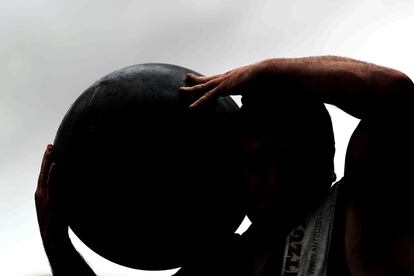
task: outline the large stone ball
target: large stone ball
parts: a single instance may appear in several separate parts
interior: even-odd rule
[[[209,247],[219,247],[220,242],[233,234],[243,219],[243,214],[240,202],[240,186],[237,165],[236,134],[233,121],[239,109],[231,97],[221,98],[198,110],[189,110],[188,105],[198,97],[180,92],[178,88],[186,84],[186,74],[193,71],[178,66],[163,64],[139,64],[116,71],[100,79],[78,97],[65,116],[59,128],[54,142],[60,190],[70,228],[83,242],[98,254],[116,263],[130,267],[148,270],[159,270],[179,267],[188,260],[204,252]]]

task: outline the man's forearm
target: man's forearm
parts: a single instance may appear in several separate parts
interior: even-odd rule
[[[73,246],[69,239],[67,241],[57,244],[45,244],[45,250],[49,260],[53,274],[55,276],[79,275],[86,276],[94,276],[96,275],[86,262]]]
[[[328,56],[322,56],[320,57],[315,57],[284,59],[270,59],[262,62],[262,71],[264,76],[268,77],[270,84],[276,77],[276,83],[279,76],[281,82],[286,81],[286,86],[295,90],[293,91],[306,94],[305,96],[313,97],[326,103],[332,104],[337,106],[353,116],[361,118],[366,116],[371,112],[375,112],[380,110],[385,107],[389,107],[410,101],[414,98],[414,84],[406,75],[396,70],[376,65],[347,58]]]

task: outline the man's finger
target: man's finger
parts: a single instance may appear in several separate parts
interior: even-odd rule
[[[190,73],[188,73],[187,76],[187,80],[189,80],[195,83],[202,83],[207,82],[216,78],[220,77],[222,75],[220,74],[219,74],[211,76],[198,76],[194,74]]]
[[[53,193],[54,191],[55,185],[54,181],[56,173],[56,163],[53,162],[50,166],[50,168],[48,172],[47,179],[45,186],[46,187],[47,187],[49,193]]]
[[[47,180],[47,176],[49,172],[50,165],[52,160],[52,156],[53,146],[50,144],[49,144],[46,149],[44,154],[41,166],[41,168],[38,180],[38,186],[41,185],[45,185]]]
[[[220,84],[221,80],[222,79],[213,79],[213,80],[193,86],[187,87],[180,87],[180,91],[189,92],[198,92],[200,93],[206,91],[211,90]]]
[[[219,88],[221,87],[219,86],[208,92],[202,96],[188,107],[191,109],[194,109],[205,104],[209,101],[216,98],[219,94],[220,92]]]

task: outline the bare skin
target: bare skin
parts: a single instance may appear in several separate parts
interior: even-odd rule
[[[399,175],[404,175],[405,167],[413,164],[405,158],[401,148],[405,148],[412,155],[412,147],[401,139],[394,139],[401,144],[397,145],[393,142],[383,142],[384,128],[389,133],[395,130],[382,122],[371,118],[371,121],[361,121],[350,140],[347,151],[345,174],[350,180],[346,181],[348,189],[347,198],[345,202],[345,220],[344,239],[346,263],[352,275],[382,276],[397,275],[407,276],[414,275],[414,232],[410,222],[412,210],[411,198],[407,198],[411,193],[411,179]],[[386,153],[391,149],[398,158],[394,159]],[[387,164],[390,159],[395,169],[390,168]],[[412,117],[402,119],[408,122],[412,122]],[[362,181],[354,180],[361,177]]]
[[[269,91],[281,91],[284,86],[291,87],[290,91],[295,91],[297,97],[306,96],[337,106],[346,112],[358,118],[362,118],[375,111],[384,105],[397,104],[413,97],[414,84],[406,75],[396,70],[347,58],[327,56],[287,59],[271,59],[234,69],[225,73],[212,76],[202,77],[191,74],[187,75],[189,79],[198,85],[188,87],[181,87],[181,91],[202,94],[200,98],[189,107],[195,108],[217,97],[231,95],[238,95],[249,96],[253,87],[259,87],[265,84]],[[287,95],[279,95],[283,97]]]

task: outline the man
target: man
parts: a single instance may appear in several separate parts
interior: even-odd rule
[[[242,174],[241,184],[246,190],[245,201],[247,214],[252,223],[251,227],[241,237],[235,234],[232,241],[212,250],[206,248],[204,256],[184,265],[176,275],[260,275],[269,270],[269,264],[275,269],[280,265],[281,256],[287,235],[297,223],[301,222],[316,209],[326,196],[335,178],[333,160],[335,151],[333,131],[329,113],[321,102],[286,99],[278,103],[269,96],[263,96],[257,99],[244,99],[239,118],[240,124],[239,136],[240,152],[238,160]],[[254,87],[257,92],[267,88],[258,85]]]
[[[383,222],[382,214],[390,210],[387,218],[398,212],[409,215],[410,204],[398,205],[398,196],[404,196],[407,200],[408,188],[404,185],[389,197],[386,192],[390,187],[390,183],[383,183],[381,177],[377,177],[373,180],[369,177],[379,168],[388,170],[384,176],[390,181],[399,168],[392,164],[385,168],[378,167],[378,157],[391,156],[393,152],[389,148],[395,144],[398,139],[388,139],[392,131],[397,137],[405,132],[401,131],[403,123],[391,128],[393,122],[390,118],[400,121],[411,122],[411,115],[409,111],[413,103],[414,86],[410,79],[402,73],[391,69],[346,58],[332,57],[314,57],[299,59],[272,59],[232,70],[224,74],[208,77],[189,76],[196,86],[181,88],[182,92],[203,94],[190,108],[195,108],[216,97],[232,94],[242,94],[246,105],[250,102],[260,102],[259,98],[266,97],[275,100],[298,99],[302,102],[312,101],[334,104],[350,114],[363,120],[356,131],[348,148],[346,175],[336,200],[335,221],[332,232],[332,241],[326,248],[330,251],[329,258],[321,260],[332,264],[317,272],[333,275],[413,275],[414,244],[412,226],[404,214],[392,218],[393,227],[382,228]],[[50,146],[46,152],[36,193],[36,202],[40,228],[46,251],[55,275],[95,275],[73,248],[67,235],[67,226],[59,222],[58,206],[53,200],[53,182],[54,166],[51,160],[52,149]],[[256,273],[256,275],[325,275],[298,269],[291,272],[292,263],[286,257],[292,257],[287,248],[285,258],[278,253],[284,251],[283,237],[291,230],[289,237],[298,238],[298,233],[291,229],[295,223],[302,223],[309,214],[309,209],[315,210],[321,199],[309,202],[310,208],[303,207],[295,210],[297,218],[287,217],[288,223],[268,223],[274,211],[262,210],[253,212],[253,225],[269,225],[271,230],[275,229],[275,238],[269,241],[272,247],[263,249],[255,245],[267,239],[258,239],[263,232],[266,238],[272,236],[270,231],[264,227],[257,227],[252,239],[248,236],[242,243],[248,248],[258,253],[251,254],[257,261],[257,255],[267,259],[260,265],[260,271],[255,271],[256,266],[247,266],[252,271],[242,271],[236,273]],[[277,177],[273,177],[274,187],[284,187],[285,183],[276,181]],[[398,181],[408,183],[409,179],[404,175],[398,175]],[[264,170],[263,174],[272,176],[276,170]],[[398,154],[394,156],[398,164],[403,164],[402,160]],[[242,253],[240,259],[250,261],[249,257]],[[381,205],[387,201],[391,203],[385,208]],[[374,193],[378,183],[380,193]],[[325,170],[327,174],[334,178],[332,172]],[[379,141],[368,141],[373,137]],[[280,232],[274,225],[281,226]],[[379,251],[380,244],[385,246]],[[400,152],[405,148],[400,145]],[[262,90],[256,87],[267,87]],[[254,188],[253,180],[250,186]]]
[[[281,254],[265,255],[268,259],[258,275],[340,275],[414,275],[414,231],[413,222],[410,215],[413,208],[410,202],[410,178],[407,172],[412,165],[409,157],[414,153],[411,133],[414,86],[411,80],[401,72],[387,68],[346,58],[328,56],[293,59],[272,59],[232,70],[226,73],[209,77],[188,76],[197,85],[180,89],[185,92],[202,94],[198,101],[192,104],[190,108],[195,108],[216,97],[226,95],[242,94],[246,103],[267,97],[273,104],[288,99],[305,99],[310,102],[315,101],[333,104],[352,115],[361,119],[361,123],[355,131],[348,147],[345,176],[333,196],[329,196],[323,206],[307,220],[307,225],[294,229],[288,237],[283,256]],[[326,224],[326,228],[332,232],[325,235],[329,241],[304,241],[308,230],[313,237],[322,235],[320,224]],[[327,256],[312,256],[313,249],[319,249],[318,254]],[[274,170],[262,172],[266,175],[274,175]],[[274,181],[274,186],[282,186],[286,183]],[[309,246],[308,251],[297,248]],[[260,86],[267,89],[253,89]],[[329,207],[333,203],[337,208]],[[329,217],[317,217],[325,214]],[[273,251],[278,251],[277,244]]]

